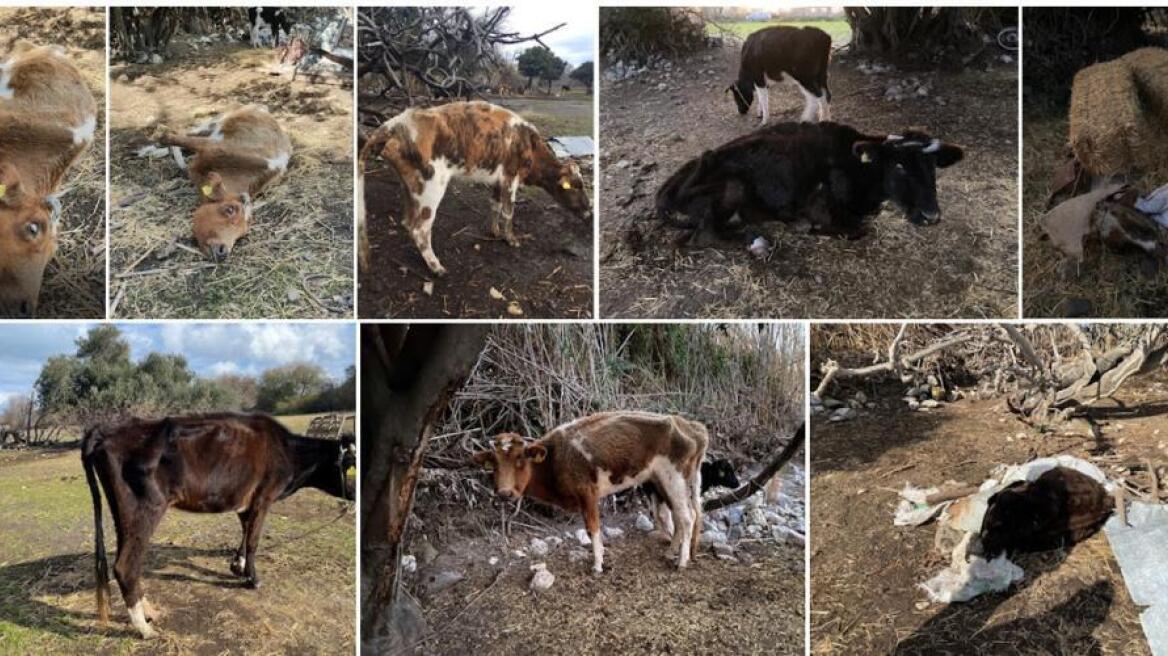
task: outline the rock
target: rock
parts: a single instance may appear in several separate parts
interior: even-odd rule
[[[713,543],[713,550],[716,556],[721,559],[734,560],[734,548],[725,542]]]
[[[854,398],[857,403],[863,404],[867,402],[868,398],[866,394],[862,391],[859,391],[855,394]]]
[[[939,407],[941,405],[940,402],[934,399],[927,399],[919,403],[922,408],[928,408],[930,409]]]
[[[563,543],[563,539],[557,536],[548,536],[545,540],[548,544],[551,549],[556,549]]]
[[[531,570],[535,573],[534,574],[529,585],[530,589],[536,591],[544,591],[548,589],[554,584],[555,576],[548,571],[545,563],[539,563],[531,566]]]
[[[588,552],[579,549],[575,549],[570,551],[568,555],[570,562],[574,563],[583,561],[587,560],[589,556]]]
[[[636,526],[640,531],[649,532],[655,528],[652,520],[648,516],[643,513],[638,513],[636,521]]]
[[[591,545],[591,540],[586,530],[582,528],[577,530],[575,534],[575,538],[579,543],[580,545],[585,546]]]
[[[159,54],[155,53],[150,55],[149,60],[150,64],[160,64],[163,62],[163,58]]]
[[[744,504],[747,510],[754,510],[762,506],[764,500],[761,493],[755,493],[748,497],[744,502]]]
[[[299,301],[301,297],[301,292],[296,289],[289,289],[286,294],[287,301],[291,303],[295,303]]]
[[[733,526],[728,529],[727,534],[727,541],[735,541],[740,540],[744,537],[745,533],[742,526]]]
[[[768,510],[763,512],[763,515],[765,519],[767,524],[780,524],[784,521],[781,515],[773,511]]]
[[[763,531],[763,527],[759,525],[755,524],[751,524],[746,527],[745,533],[751,537],[758,537],[762,535]]]
[[[417,558],[413,555],[406,555],[402,557],[401,564],[403,571],[410,573],[417,571]]]
[[[628,160],[622,159],[615,164],[614,168],[621,170],[628,168],[632,164]]]
[[[917,399],[913,398],[909,399],[907,403],[910,410],[916,410],[920,407],[920,403]]]
[[[763,237],[758,235],[751,243],[747,249],[750,254],[756,258],[763,259],[770,253],[771,244]]]
[[[512,555],[516,557],[517,558],[524,558],[528,555],[522,550],[517,549],[512,551]]]
[[[624,533],[622,529],[615,527],[605,526],[601,529],[606,539],[614,540],[623,537]]]
[[[535,557],[546,557],[550,550],[546,541],[538,538],[533,538],[530,542],[529,549],[530,553]]]
[[[824,397],[822,400],[822,405],[830,410],[833,410],[845,406],[842,402],[837,400],[830,397]]]
[[[492,567],[497,565],[499,561],[499,557],[493,556],[488,559],[488,564]]]
[[[415,542],[415,547],[414,551],[423,565],[427,565],[433,562],[438,555],[438,552],[424,536]]]
[[[665,91],[668,87],[667,83],[662,82],[657,85],[657,90],[660,91]]]
[[[462,573],[454,570],[441,570],[432,573],[427,576],[423,584],[425,591],[429,594],[435,594],[452,586],[465,578]]]
[[[718,543],[725,543],[727,540],[727,535],[721,531],[712,529],[702,532],[700,540],[708,544],[715,545]]]
[[[731,526],[743,524],[744,519],[744,511],[739,507],[729,507],[726,512],[726,520]]]
[[[843,407],[835,410],[830,417],[828,421],[837,422],[848,421],[857,417],[858,415],[856,409],[849,407]]]

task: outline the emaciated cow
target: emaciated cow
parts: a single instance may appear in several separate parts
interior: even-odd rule
[[[591,206],[579,168],[574,162],[559,160],[534,126],[510,110],[481,101],[450,103],[426,109],[411,108],[384,123],[369,136],[359,158],[358,185],[358,223],[364,225],[363,181],[366,162],[377,153],[388,160],[399,175],[405,188],[403,223],[430,270],[441,277],[446,271],[432,249],[431,236],[437,210],[451,179],[458,177],[491,184],[493,188],[493,209],[491,215],[491,234],[503,237],[513,248],[521,245],[511,226],[519,186],[532,185],[543,189],[563,207],[583,218],[589,218]]]
[[[199,194],[199,203],[194,214],[193,226],[194,236],[203,253],[215,261],[225,260],[230,254],[236,242],[247,233],[252,216],[253,200],[286,172],[292,153],[292,145],[288,136],[264,106],[252,105],[228,112],[194,129],[186,137],[167,132],[160,140],[161,145],[169,146],[177,164],[187,171]],[[188,166],[180,149],[191,150],[196,154]]]
[[[737,80],[728,87],[727,92],[733,95],[739,114],[746,115],[757,94],[759,116],[763,125],[769,119],[769,84],[780,81],[788,81],[797,87],[803,95],[805,104],[800,121],[830,121],[830,93],[827,76],[831,49],[831,38],[826,32],[814,27],[773,26],[756,31],[748,36],[741,50],[741,61]]]
[[[946,168],[963,159],[963,148],[944,142],[916,129],[899,134],[866,135],[846,125],[827,123],[779,123],[764,127],[706,152],[682,166],[659,188],[656,198],[657,217],[685,228],[696,228],[695,240],[711,229],[726,234],[736,221],[809,218],[814,232],[855,237],[862,234],[863,220],[877,213],[886,199],[897,205],[911,223],[921,225],[940,221],[940,211],[936,196],[936,168]],[[685,214],[690,220],[680,222],[674,214]]]
[[[141,579],[145,553],[153,533],[168,507],[199,513],[237,512],[244,533],[230,569],[254,589],[261,585],[255,567],[255,554],[267,512],[273,503],[309,486],[350,501],[354,499],[355,483],[346,473],[357,464],[353,442],[297,437],[272,418],[262,415],[215,414],[154,420],[132,420],[121,425],[92,427],[82,439],[82,460],[93,503],[95,527],[95,575],[99,618],[104,625],[109,615],[109,575],[104,543],[100,484],[114,520],[118,544],[114,572],[133,625],[144,639],[154,637],[152,608],[144,595]]]
[[[93,142],[96,127],[97,107],[90,90],[79,72],[57,46],[36,47],[19,42],[0,64],[0,317],[28,318],[35,315],[46,265],[56,252],[59,230],[61,206],[55,194],[69,168]]]
[[[677,568],[685,568],[697,546],[701,529],[700,466],[709,443],[708,432],[702,424],[677,416],[638,412],[607,412],[588,416],[555,428],[538,440],[530,443],[514,433],[494,437],[492,450],[475,453],[472,460],[493,470],[496,493],[506,498],[517,500],[526,496],[566,510],[581,512],[592,544],[594,573],[602,573],[603,554],[599,502],[605,496],[651,481],[666,498],[676,521],[670,548],[677,556]]]

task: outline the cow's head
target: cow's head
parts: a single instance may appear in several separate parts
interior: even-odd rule
[[[554,176],[544,186],[551,196],[562,206],[581,218],[587,219],[591,218],[591,202],[587,194],[584,180],[578,165],[574,161],[566,160],[560,164]]]
[[[857,141],[852,145],[853,154],[867,167],[880,171],[885,195],[901,209],[910,222],[919,225],[931,224],[940,221],[940,211],[936,196],[936,168],[944,168],[959,162],[965,154],[960,146],[940,141],[922,132],[910,131],[902,135],[890,135],[882,141],[864,140]]]
[[[725,93],[732,96],[736,104],[739,115],[745,115],[749,110],[753,102],[755,89],[753,83],[737,81],[730,84]]]
[[[722,459],[702,463],[701,469],[701,480],[703,487],[718,487],[737,488],[740,484],[733,466],[730,461]]]
[[[249,193],[228,193],[219,174],[212,171],[206,178],[198,190],[200,195],[200,204],[194,214],[194,236],[202,252],[216,262],[227,259],[237,240],[244,236],[247,232],[252,213],[252,203]]]
[[[24,192],[18,171],[10,165],[0,163],[0,317],[27,318],[35,315],[45,267],[54,254],[57,246],[59,215],[59,205],[53,200]]]
[[[533,465],[542,463],[547,455],[547,448],[540,443],[527,444],[520,435],[506,432],[495,437],[492,442],[492,450],[474,453],[472,457],[474,462],[494,472],[495,487],[497,494],[509,499],[518,499],[523,495],[531,479]]]
[[[332,462],[326,465],[322,463],[315,480],[311,483],[327,493],[348,501],[354,501],[356,493],[356,466],[357,462],[355,440],[352,435],[344,435],[336,444],[336,454],[331,456]]]
[[[1043,519],[1056,509],[1049,507],[1051,501],[1041,488],[1028,482],[1020,481],[1011,484],[989,498],[980,533],[970,543],[969,553],[992,559],[1006,551],[1013,545],[1024,543],[1028,536],[1033,537],[1043,528]]]

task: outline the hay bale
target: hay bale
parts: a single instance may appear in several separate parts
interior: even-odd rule
[[[1069,117],[1071,146],[1076,156],[1086,169],[1098,175],[1111,175],[1129,172],[1136,169],[1151,169],[1161,164],[1162,153],[1168,148],[1168,136],[1163,128],[1163,123],[1141,97],[1140,89],[1130,63],[1122,58],[1081,69],[1076,75],[1073,84]]]
[[[1152,115],[1156,120],[1161,131],[1168,131],[1168,49],[1147,47],[1139,49],[1125,55],[1121,58],[1129,67],[1141,98]]]

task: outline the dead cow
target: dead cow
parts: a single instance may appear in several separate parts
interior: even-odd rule
[[[243,531],[242,540],[230,567],[233,574],[244,578],[248,587],[260,587],[255,568],[255,555],[266,515],[273,503],[309,486],[348,500],[354,500],[354,480],[346,474],[357,463],[352,440],[327,440],[295,436],[269,416],[221,414],[155,420],[134,420],[120,425],[94,427],[87,431],[82,441],[82,461],[93,504],[95,528],[95,575],[99,618],[104,624],[109,614],[108,570],[103,535],[100,484],[115,523],[118,548],[114,571],[134,628],[145,638],[154,637],[152,608],[145,598],[141,580],[143,566],[151,536],[169,507],[200,513],[237,512]]]
[[[228,257],[237,241],[247,234],[252,216],[253,200],[286,172],[292,153],[292,145],[288,136],[264,107],[251,105],[224,114],[196,128],[185,136],[168,133],[161,138],[160,144],[169,146],[177,164],[188,171],[190,179],[198,190],[199,204],[195,211],[193,226],[194,236],[201,250],[214,261],[222,261]],[[191,150],[196,154],[188,166],[180,149]]]
[[[57,249],[61,205],[55,195],[68,169],[93,142],[96,125],[97,108],[92,94],[78,71],[65,56],[63,49],[55,46],[34,47],[28,44],[18,44],[0,64],[0,317],[28,318],[35,315],[45,268]]]
[[[700,423],[676,416],[637,412],[608,412],[591,415],[557,427],[535,442],[526,442],[521,436],[508,433],[494,437],[492,450],[474,453],[473,461],[494,470],[495,491],[505,498],[517,500],[525,496],[571,511],[581,512],[592,544],[594,573],[602,572],[603,552],[599,506],[600,498],[651,481],[668,502],[676,522],[669,551],[677,554],[677,567],[686,568],[692,551],[696,550],[701,529],[701,480],[700,469],[709,441],[707,429]]]
[[[363,184],[366,163],[375,153],[388,160],[398,174],[405,188],[404,225],[432,273],[443,275],[446,271],[433,251],[431,237],[437,209],[452,178],[465,178],[493,185],[493,208],[491,216],[491,234],[504,238],[514,248],[521,244],[513,232],[512,219],[518,189],[525,184],[542,188],[561,205],[580,217],[590,218],[590,204],[579,168],[574,162],[559,160],[534,126],[510,110],[483,101],[451,103],[427,109],[410,108],[381,125],[369,137],[359,156],[358,187],[358,227],[363,230],[365,218]]]

